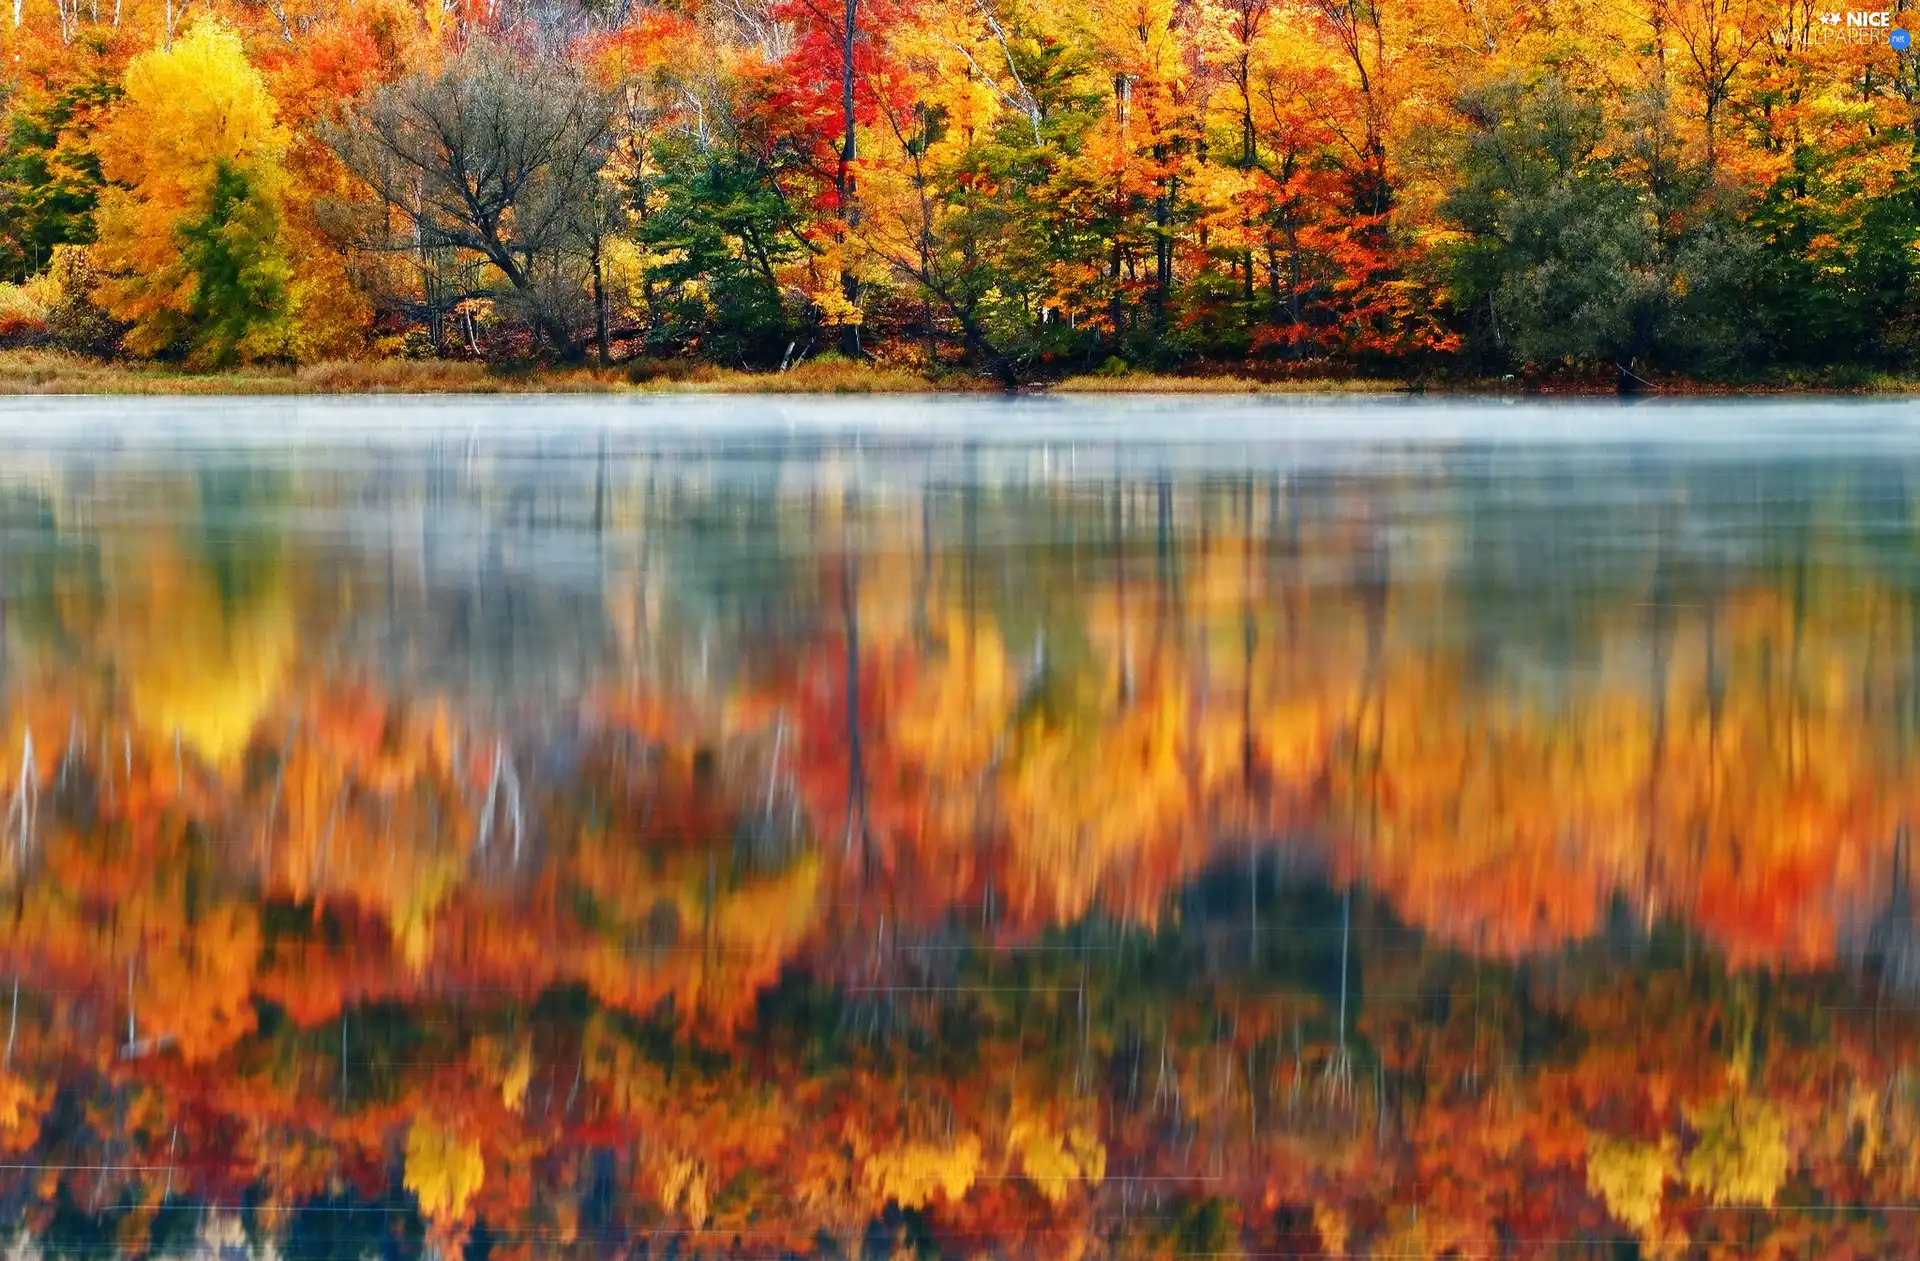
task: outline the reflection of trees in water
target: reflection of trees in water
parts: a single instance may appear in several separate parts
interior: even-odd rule
[[[881,668],[898,659],[918,690],[886,697],[861,742],[865,759],[904,759],[922,775],[959,749],[902,734],[995,713],[994,705],[939,702],[954,664],[1012,660],[1035,625],[1034,670],[1016,673],[1005,741],[970,767],[1016,792],[968,827],[1012,827],[1014,860],[1001,873],[1047,885],[1065,911],[1095,894],[1110,907],[1124,882],[1156,888],[1181,851],[1140,845],[1140,818],[1179,798],[1216,800],[1221,727],[1230,725],[1245,809],[1273,787],[1261,775],[1292,774],[1294,793],[1333,807],[1356,875],[1398,888],[1409,912],[1486,950],[1531,949],[1599,932],[1615,897],[1632,900],[1648,925],[1668,915],[1702,918],[1710,936],[1742,957],[1819,963],[1847,944],[1846,926],[1893,896],[1884,873],[1907,782],[1898,730],[1915,683],[1912,567],[1884,535],[1884,486],[1859,500],[1831,469],[1802,469],[1781,486],[1723,468],[1637,471],[1632,496],[1591,468],[1530,494],[1489,476],[1500,503],[1431,469],[1420,477],[1136,482],[994,493],[997,537],[1086,540],[1058,551],[984,546],[965,506],[924,551],[940,560],[929,580],[873,550],[861,554],[861,600],[841,613],[842,640]],[[867,606],[925,607],[928,590],[957,611],[957,632],[877,628]],[[910,539],[926,499],[890,507],[894,539]],[[1286,753],[1314,763],[1256,773],[1254,763]],[[1209,836],[1248,830],[1230,814],[1203,822]],[[1625,503],[1649,510],[1626,527],[1613,515]],[[1143,764],[1136,739],[1173,757]],[[847,713],[855,674],[848,677],[833,712]],[[1142,793],[1165,769],[1168,793]]]
[[[102,535],[99,644],[128,699],[133,720],[153,737],[178,741],[213,765],[224,765],[236,758],[286,681],[297,634],[286,547],[273,516],[282,492],[272,479],[209,472],[190,483],[159,488],[172,502],[188,505],[175,528],[117,531]]]
[[[8,887],[20,908],[56,912],[75,872],[117,910],[0,925],[17,958],[65,942],[63,966],[99,972],[86,999],[28,993],[22,1058],[105,1031],[119,1082],[235,1080],[194,1099],[268,1149],[286,1133],[364,1152],[375,1176],[403,1150],[422,1209],[485,1214],[490,1239],[539,1248],[568,1226],[696,1232],[813,1211],[845,1231],[902,1203],[974,1244],[988,1227],[1068,1208],[1097,1224],[1171,1221],[1221,1255],[1240,1237],[1219,1216],[1403,1255],[1494,1254],[1494,1240],[1612,1236],[1720,1204],[1767,1207],[1792,1177],[1889,1205],[1912,1193],[1861,1152],[1899,1094],[1900,1012],[1869,1012],[1846,978],[1743,975],[1711,947],[1739,929],[1746,963],[1787,973],[1801,922],[1853,923],[1889,983],[1910,979],[1906,791],[1920,626],[1885,477],[1805,495],[1719,471],[1628,466],[1577,475],[1486,465],[1076,478],[918,461],[891,481],[793,463],[593,455],[573,459],[443,450],[417,461],[342,460],[277,481],[229,470],[191,484],[137,477],[8,492],[8,647],[42,679],[92,661],[189,680],[188,697],[246,691],[220,673],[283,619],[298,638],[276,690],[300,720],[260,737],[242,773],[179,787],[148,753],[123,774],[97,740],[46,815],[59,862]],[[91,1120],[39,1110],[73,1145],[35,1149],[129,1178],[171,1166],[166,1124],[136,1133],[103,1103]],[[195,824],[97,836],[81,809],[135,785]],[[653,717],[647,702],[703,690],[752,734],[738,745]],[[425,697],[499,720],[440,725]],[[854,797],[871,836],[837,843]],[[215,1163],[191,1124],[192,1175]],[[1820,827],[1768,830],[1793,809]]]
[[[750,448],[564,437],[540,447],[448,442],[401,455],[339,452],[303,465],[227,454],[163,468],[115,456],[4,489],[6,648],[14,678],[98,675],[130,696],[135,718],[219,761],[231,756],[290,679],[371,679],[398,695],[449,697],[464,717],[505,731],[510,744],[475,790],[496,800],[488,835],[512,839],[510,790],[566,769],[584,699],[606,689],[722,698],[780,683],[787,659],[830,642],[843,692],[860,698],[867,668],[954,675],[929,726],[998,723],[966,753],[975,773],[1029,777],[1018,807],[1046,841],[1014,875],[1030,883],[1083,867],[1061,905],[1077,904],[1149,861],[1180,869],[1186,849],[1146,843],[1191,775],[1183,760],[1231,759],[1244,814],[1274,809],[1274,702],[1355,687],[1322,715],[1333,777],[1363,848],[1396,865],[1409,851],[1378,814],[1388,776],[1430,771],[1447,750],[1503,750],[1544,770],[1618,755],[1639,774],[1638,872],[1605,872],[1601,888],[1698,879],[1719,843],[1738,869],[1754,843],[1725,812],[1767,757],[1779,793],[1813,791],[1827,774],[1890,776],[1912,746],[1920,633],[1907,483],[1901,470],[1836,462],[1678,462],[1603,453],[1380,452],[1372,464],[1283,468],[1251,451],[1243,468],[1198,475],[1157,465],[1153,452],[1080,447],[1070,461],[1024,461],[1016,448],[776,443]],[[863,826],[885,767],[862,769],[891,736],[845,720],[876,693],[817,739],[861,751],[837,772]],[[1862,903],[1825,908],[1838,925],[1864,924],[1894,897],[1890,830],[1874,847]],[[1452,791],[1508,796],[1527,787],[1468,761]],[[1259,830],[1245,817],[1203,819],[1198,839]],[[1632,732],[1594,707],[1603,691],[1636,714]],[[986,665],[1009,696],[971,698]],[[768,724],[768,755],[793,707],[783,696]],[[1108,847],[1099,863],[1077,861],[1090,834]],[[1115,750],[1136,737],[1150,752],[1115,763]],[[1839,704],[1858,728],[1844,744]]]
[[[151,515],[122,482],[88,477],[83,494],[9,492],[7,498],[6,651],[11,675],[65,694],[74,711],[62,721],[42,724],[40,745],[53,750],[106,734],[88,729],[98,704],[87,696],[104,688],[123,692],[136,719],[154,740],[176,740],[210,761],[224,761],[237,752],[258,716],[278,691],[294,646],[295,631],[285,544],[272,517],[275,482],[185,476],[165,478],[147,488],[167,501],[169,511]]]
[[[578,703],[607,652],[601,553],[590,530],[591,502],[582,503],[581,479],[557,477],[540,462],[489,464],[463,460],[457,452],[437,446],[426,459],[348,472],[330,479],[311,541],[345,615],[327,618],[333,634],[327,663],[332,669],[370,669],[391,688],[449,695],[483,713],[530,715],[548,707]]]
[[[127,654],[205,652],[210,664],[268,608],[292,604],[284,617],[298,624],[299,656],[313,670],[369,676],[404,690],[451,695],[488,711],[526,714],[577,701],[607,661],[606,584],[644,580],[583,519],[578,484],[533,463],[467,470],[447,451],[429,457],[394,463],[335,461],[297,476],[284,466],[214,462],[183,474],[134,467],[91,471],[64,484],[9,489],[5,503],[8,556],[1,578],[8,615],[7,649],[16,667],[40,660],[50,670],[87,659],[98,669]],[[109,635],[99,619],[117,609],[117,631]]]
[[[61,528],[54,498],[41,485],[0,487],[0,662],[8,679],[18,673],[33,674],[77,646],[59,612],[64,601],[72,597],[75,588],[91,586],[98,569],[96,540],[91,535]]]

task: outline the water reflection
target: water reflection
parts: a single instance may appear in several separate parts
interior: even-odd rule
[[[0,477],[6,691],[0,917],[0,1201],[21,1256],[867,1256],[1889,1256],[1920,1250],[1920,1110],[1909,850],[1920,637],[1919,450],[1882,438],[1583,445],[1420,429],[1344,442],[1230,429],[1215,442],[1171,441],[1152,424],[1055,443],[987,425],[734,432],[721,439],[601,413],[541,433],[287,429],[281,441],[26,441]]]

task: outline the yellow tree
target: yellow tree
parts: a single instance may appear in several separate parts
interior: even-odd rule
[[[125,342],[136,353],[157,354],[186,345],[203,361],[250,359],[283,352],[287,341],[286,294],[289,272],[278,238],[289,135],[277,120],[273,97],[247,58],[239,36],[218,22],[203,21],[169,47],[142,52],[127,67],[124,97],[100,137],[98,149],[107,186],[99,205],[97,259],[107,276],[98,295],[109,312],[132,325]]]

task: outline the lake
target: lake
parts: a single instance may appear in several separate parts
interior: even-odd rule
[[[16,400],[0,403],[0,990],[0,1229],[23,1257],[472,1258],[1855,1257],[1920,1255],[1920,944],[1912,925],[1911,827],[1920,796],[1920,410],[1875,399],[680,398]]]

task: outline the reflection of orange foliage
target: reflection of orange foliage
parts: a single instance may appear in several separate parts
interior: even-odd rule
[[[820,644],[793,688],[795,779],[822,836],[863,824],[884,870],[921,902],[919,870],[938,871],[934,900],[997,895],[1016,923],[1069,921],[1093,906],[1141,920],[1241,821],[1269,834],[1308,825],[1328,841],[1335,868],[1384,892],[1410,921],[1478,950],[1510,955],[1591,937],[1615,897],[1644,919],[1680,912],[1740,959],[1816,964],[1831,958],[1843,927],[1870,916],[1901,814],[1920,803],[1882,751],[1900,741],[1874,697],[1899,694],[1904,660],[1872,645],[1905,642],[1909,612],[1887,592],[1857,584],[1794,604],[1774,590],[1752,590],[1654,625],[1635,617],[1596,624],[1597,664],[1582,677],[1541,690],[1505,672],[1487,678],[1461,649],[1432,642],[1451,616],[1444,585],[1413,577],[1375,598],[1333,586],[1303,606],[1230,534],[1195,557],[1184,606],[1149,584],[1094,589],[1082,604],[1093,659],[1017,678],[997,622],[937,604],[922,635],[891,631],[861,640],[858,775],[852,765],[844,642]]]
[[[51,1091],[42,1083],[32,1081],[10,1070],[0,1069],[0,1152],[18,1152],[32,1147],[39,1137],[41,1118],[51,1102]]]
[[[392,704],[363,687],[313,688],[260,724],[243,776],[184,774],[147,744],[75,746],[72,774],[89,789],[87,827],[77,830],[51,800],[59,748],[35,756],[36,824],[31,842],[4,847],[19,869],[20,912],[0,927],[0,950],[41,977],[132,1000],[132,1013],[116,1012],[126,1056],[214,1060],[253,1028],[256,1000],[272,1001],[303,1026],[335,1018],[344,1006],[444,988],[534,995],[547,986],[583,983],[604,1002],[644,1013],[666,998],[716,1029],[738,1022],[813,931],[820,912],[821,861],[771,838],[748,859],[734,855],[743,796],[708,743],[669,726],[669,708],[625,701],[605,706],[580,748],[577,789],[548,794],[535,781],[518,801],[525,833],[511,842],[504,809],[496,811],[494,845],[478,850],[476,817],[487,782],[462,758],[443,710]],[[310,929],[264,937],[254,899],[294,905]],[[661,727],[643,747],[632,740],[623,715]],[[532,754],[519,753],[520,772],[532,778]]]
[[[224,906],[207,913],[183,935],[146,952],[140,963],[137,1010],[154,1043],[175,1047],[189,1062],[214,1059],[254,1027],[253,988],[261,935],[252,908]]]
[[[260,714],[240,774],[180,773],[163,743],[75,753],[86,812],[56,795],[52,748],[33,767],[48,812],[11,867],[17,911],[0,929],[5,956],[61,997],[36,997],[18,1062],[0,1073],[0,1148],[43,1142],[45,1029],[86,1031],[94,1064],[132,1102],[99,1122],[233,1153],[198,1183],[270,1181],[290,1197],[328,1193],[340,1168],[378,1187],[395,1147],[437,1242],[452,1248],[473,1223],[540,1219],[555,1239],[582,1238],[586,1154],[620,1153],[611,1177],[680,1229],[789,1231],[770,1198],[849,1230],[892,1203],[956,1231],[1018,1218],[1039,1255],[1130,1176],[1199,1177],[1165,1153],[1200,1149],[1213,1182],[1299,1208],[1299,1232],[1415,1251],[1591,1233],[1611,1219],[1668,1240],[1689,1203],[1766,1201],[1789,1176],[1840,1169],[1855,1200],[1920,1187],[1886,1152],[1915,1136],[1887,1050],[1859,1036],[1822,1058],[1778,1038],[1756,1055],[1754,1026],[1781,1013],[1722,973],[1580,976],[1522,991],[1496,966],[1495,994],[1424,953],[1342,941],[1355,994],[1236,992],[1215,909],[1193,901],[1211,1002],[1136,1012],[1132,993],[1102,992],[1107,956],[1018,962],[1032,989],[964,1008],[983,1032],[962,1070],[932,1086],[857,1034],[971,992],[938,949],[913,960],[915,922],[984,944],[1102,915],[1180,935],[1168,901],[1202,866],[1313,830],[1337,878],[1367,887],[1400,919],[1484,957],[1546,954],[1595,933],[1615,899],[1642,920],[1677,913],[1741,963],[1830,963],[1842,931],[1883,909],[1899,824],[1916,799],[1884,697],[1906,668],[1872,645],[1908,641],[1907,611],[1883,592],[1795,604],[1761,589],[1666,618],[1597,623],[1589,669],[1539,688],[1428,632],[1448,615],[1438,591],[1323,592],[1291,612],[1241,546],[1193,567],[1192,607],[1104,587],[1087,594],[1083,628],[1029,657],[997,619],[932,600],[921,623],[861,636],[858,721],[848,726],[846,641],[829,636],[797,655],[799,670],[703,729],[665,699],[607,697],[554,750],[456,730],[444,711],[349,686],[305,687]],[[802,1017],[835,1052],[755,1036],[756,1003],[793,967],[867,969],[875,983]],[[479,805],[503,754],[525,781],[523,849],[479,842]],[[415,1062],[360,1028],[362,1004],[417,1004]],[[526,1004],[571,989],[593,1004],[585,1027],[559,1032]],[[1843,1123],[1815,1121],[1835,1080],[1858,1097]],[[1382,1185],[1417,1188],[1418,1216],[1400,1199],[1348,1211]],[[938,1000],[890,984],[905,967],[925,967]],[[990,893],[1000,922],[960,917],[954,907]],[[483,1035],[463,1023],[489,1009],[508,1014]],[[1130,1098],[1095,1098],[1117,1068]],[[1351,904],[1378,929],[1387,913],[1360,896]],[[865,836],[843,830],[860,792]],[[262,1001],[288,1018],[255,1029]],[[813,1003],[803,978],[779,1002]]]
[[[1276,780],[1302,794],[1328,784],[1354,873],[1388,894],[1411,921],[1479,949],[1511,953],[1553,946],[1594,933],[1607,899],[1620,894],[1653,914],[1676,906],[1738,958],[1815,964],[1831,958],[1843,919],[1862,910],[1873,863],[1887,864],[1903,797],[1876,739],[1863,731],[1875,691],[1892,694],[1899,665],[1868,650],[1899,635],[1892,602],[1874,593],[1814,618],[1760,591],[1736,598],[1712,621],[1696,612],[1666,631],[1664,691],[1650,700],[1645,628],[1628,625],[1614,631],[1595,683],[1550,707],[1510,689],[1469,688],[1464,662],[1446,653],[1388,653],[1372,671],[1358,658],[1305,661],[1283,675],[1297,684],[1257,697],[1257,707],[1273,714],[1265,740]]]
[[[280,760],[273,779],[257,795],[257,830],[252,838],[274,891],[297,902],[344,900],[389,914],[395,921],[420,887],[444,876],[447,861],[473,842],[462,785],[456,777],[446,719],[439,711],[412,711],[383,704],[362,688],[343,688],[306,694],[292,717],[271,719],[265,726],[282,737],[266,745]]]
[[[804,857],[776,875],[739,884],[710,882],[703,877],[714,870],[710,856],[697,854],[660,871],[654,879],[621,889],[621,900],[601,903],[613,918],[604,937],[555,943],[562,972],[579,976],[597,997],[613,1006],[644,1012],[668,994],[705,1022],[726,1027],[748,1014],[760,990],[775,979],[819,917],[819,863]]]
[[[21,911],[0,936],[20,956],[123,993],[132,957],[137,1049],[211,1058],[247,1030],[253,996],[271,999],[308,1024],[366,997],[412,994],[430,978],[531,994],[550,982],[580,981],[605,1002],[641,1012],[666,999],[724,1029],[819,935],[825,898],[878,875],[895,893],[887,914],[931,923],[959,902],[990,898],[1005,930],[1026,933],[1098,910],[1145,923],[1222,842],[1312,825],[1340,874],[1374,887],[1410,922],[1481,952],[1521,955],[1592,935],[1613,898],[1643,919],[1680,913],[1741,961],[1817,964],[1884,903],[1898,822],[1916,805],[1874,697],[1893,694],[1904,666],[1872,645],[1905,641],[1904,603],[1870,587],[1795,603],[1762,588],[1649,625],[1638,619],[1597,625],[1594,666],[1574,684],[1539,693],[1420,633],[1448,615],[1433,589],[1391,590],[1375,604],[1335,587],[1292,612],[1242,546],[1225,537],[1194,568],[1192,610],[1112,586],[1087,594],[1084,643],[1055,655],[1014,650],[996,619],[932,598],[917,625],[883,623],[860,643],[860,778],[850,764],[845,645],[830,638],[708,740],[673,703],[636,694],[598,701],[578,752],[581,792],[542,795],[528,770],[528,854],[517,866],[503,842],[479,853],[477,815],[499,739],[457,735],[442,708],[399,704],[363,686],[307,687],[256,723],[245,777],[184,775],[149,741],[124,763],[97,739],[74,755],[96,776],[97,815],[83,835],[55,817],[8,857],[29,859]],[[249,884],[313,917],[314,934],[269,942],[233,896]],[[784,834],[790,783],[820,844],[799,859]],[[850,787],[862,793],[868,846],[844,838]],[[58,754],[35,747],[36,792],[50,796]],[[53,707],[18,705],[15,725],[57,726]],[[762,755],[757,763],[723,742],[742,734]]]

